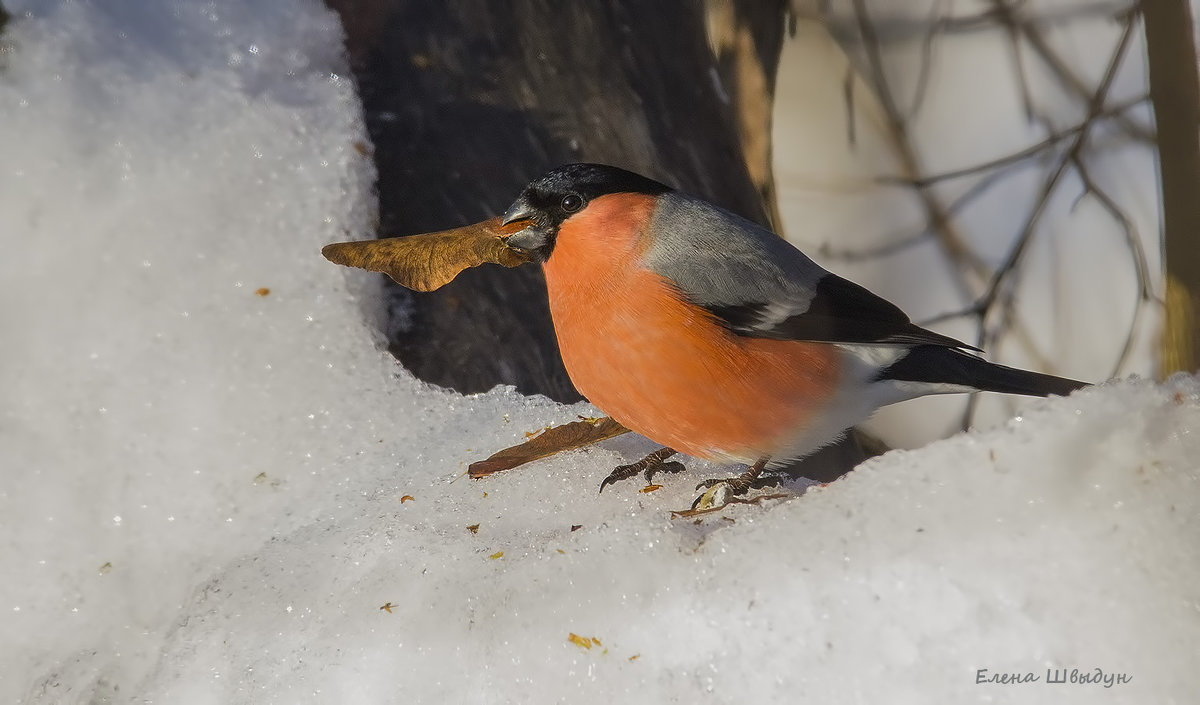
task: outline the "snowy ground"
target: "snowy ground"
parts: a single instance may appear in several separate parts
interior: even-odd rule
[[[671,518],[713,468],[700,463],[651,495],[623,485],[596,496],[601,477],[645,448],[629,438],[476,482],[460,477],[467,464],[540,428],[590,411],[502,390],[466,398],[416,382],[380,348],[366,278],[331,266],[318,255],[321,244],[369,232],[371,176],[357,103],[339,57],[337,20],[317,4],[286,0],[155,5],[4,2],[19,16],[0,53],[0,233],[0,334],[7,348],[0,374],[0,701],[34,703],[502,702],[1183,703],[1194,701],[1192,674],[1200,652],[1200,381],[1122,382],[1034,405],[1002,427],[879,458],[839,482],[789,500],[734,507],[696,521]],[[1123,684],[1047,684],[1047,669],[1099,669]],[[976,684],[979,671],[1037,675],[1038,683]]]

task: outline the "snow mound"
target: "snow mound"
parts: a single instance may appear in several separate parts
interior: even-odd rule
[[[145,695],[152,702],[184,702],[216,692],[218,702],[616,702],[667,702],[709,698],[717,702],[1188,702],[1200,628],[1194,585],[1200,580],[1200,382],[1181,376],[1162,386],[1140,381],[1122,382],[1039,404],[1007,426],[877,458],[839,482],[769,506],[738,506],[698,520],[669,518],[682,496],[675,491],[643,495],[626,486],[596,498],[596,481],[614,459],[575,454],[477,483],[445,483],[454,460],[405,462],[399,470],[364,459],[360,471],[378,476],[375,491],[324,498],[322,518],[227,565],[195,590],[172,631]],[[1114,685],[1046,683],[1073,668],[1093,676],[1096,670],[1130,679]],[[1037,675],[1039,681],[1005,685],[975,680],[1008,673]],[[400,474],[416,499],[405,501],[385,489]],[[481,399],[520,407],[521,401],[496,392]],[[571,634],[599,642],[586,649]]]

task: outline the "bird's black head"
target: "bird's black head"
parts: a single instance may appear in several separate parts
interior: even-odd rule
[[[541,262],[549,258],[560,226],[564,221],[585,208],[591,200],[601,196],[618,193],[661,194],[672,189],[661,183],[616,167],[598,164],[579,163],[559,167],[530,183],[503,216],[504,224],[527,220],[530,226],[506,239],[509,245],[528,252]]]

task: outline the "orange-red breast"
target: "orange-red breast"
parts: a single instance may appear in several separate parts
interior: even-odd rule
[[[565,367],[578,390],[595,405],[633,431],[689,456],[745,463],[780,464],[805,455],[833,441],[881,406],[927,394],[982,390],[1029,395],[1067,394],[1084,383],[993,364],[969,352],[974,347],[915,325],[899,308],[860,286],[826,271],[783,239],[744,218],[658,182],[612,166],[575,164],[557,168],[527,186],[503,217],[506,224],[524,220],[529,225],[506,240],[509,245],[528,252],[543,265],[554,326]]]

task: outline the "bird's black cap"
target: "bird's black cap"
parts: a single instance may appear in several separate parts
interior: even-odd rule
[[[670,191],[670,187],[657,181],[614,166],[588,163],[577,163],[558,167],[530,183],[504,215],[505,223],[528,218],[541,227],[556,227],[571,214],[580,210],[591,200],[599,196],[617,193],[633,193],[657,195]]]
[[[503,216],[504,224],[527,219],[531,223],[529,227],[508,239],[509,245],[528,251],[537,259],[545,262],[553,248],[559,226],[568,218],[585,207],[592,199],[609,194],[626,193],[657,195],[673,190],[662,183],[614,166],[586,163],[577,163],[557,167],[528,185]]]

